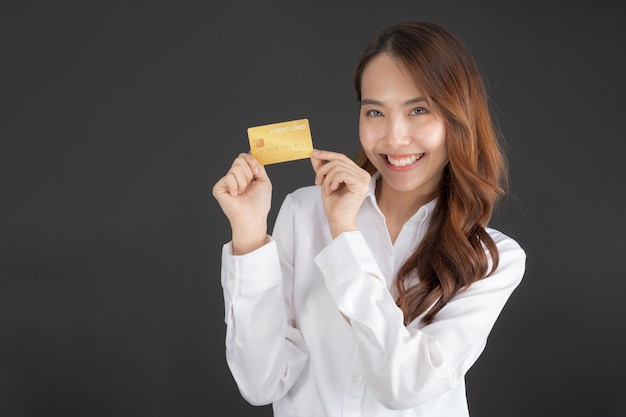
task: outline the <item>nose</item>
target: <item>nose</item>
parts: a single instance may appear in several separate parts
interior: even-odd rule
[[[406,145],[410,142],[410,131],[408,121],[401,116],[396,116],[389,120],[385,135],[387,144],[391,146],[397,147],[401,146]]]

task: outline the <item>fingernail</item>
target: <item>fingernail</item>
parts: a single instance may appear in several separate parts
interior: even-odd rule
[[[313,149],[313,154],[316,155],[320,153],[320,151],[316,149]]]

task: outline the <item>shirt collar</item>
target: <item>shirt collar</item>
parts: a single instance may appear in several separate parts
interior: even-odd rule
[[[437,197],[420,207],[418,210],[407,222],[417,222],[419,223],[425,220],[430,220],[436,206],[438,198]],[[371,179],[368,193],[368,197],[375,208],[380,212],[376,199],[376,184],[381,175],[379,172],[375,172],[372,176]]]

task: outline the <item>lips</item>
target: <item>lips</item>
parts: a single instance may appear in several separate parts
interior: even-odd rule
[[[419,159],[424,156],[424,152],[419,154],[403,155],[383,155],[391,166],[398,167],[405,167],[410,166],[416,164]]]

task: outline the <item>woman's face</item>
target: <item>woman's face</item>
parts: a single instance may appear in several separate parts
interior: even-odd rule
[[[435,196],[438,190],[444,167],[448,161],[444,120],[427,101],[423,94],[417,88],[413,80],[399,64],[386,52],[375,57],[366,65],[361,78],[361,105],[359,121],[359,132],[361,144],[367,156],[382,176],[382,187],[390,187],[397,192],[413,192],[422,196]]]

